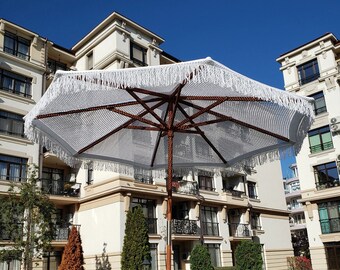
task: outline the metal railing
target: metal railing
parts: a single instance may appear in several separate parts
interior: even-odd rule
[[[318,115],[322,113],[327,111],[327,110],[326,106],[321,106],[323,107],[315,108],[314,111],[315,115]]]
[[[56,241],[67,241],[72,227],[73,226],[77,227],[78,230],[80,226],[81,225],[73,225],[69,223],[57,223],[51,225],[54,226],[54,235],[53,240]]]
[[[321,190],[335,187],[340,186],[340,184],[339,179],[335,179],[333,180],[318,182],[316,182],[316,186],[317,190]]]
[[[250,224],[234,223],[229,223],[229,232],[231,237],[251,237],[251,231],[249,225]]]
[[[149,184],[153,184],[153,177],[148,175],[140,174],[134,174],[134,179],[139,182]]]
[[[331,140],[330,142],[326,142],[322,144],[316,145],[310,147],[310,151],[311,153],[315,153],[330,149],[334,148],[333,147],[333,143]]]
[[[324,234],[335,233],[340,232],[340,218],[332,218],[330,219],[326,219],[320,220],[320,224],[322,233]]]
[[[25,60],[29,61],[30,60],[30,56],[29,54],[21,53],[20,51],[12,49],[13,48],[7,47],[5,46],[3,50],[5,52],[18,57]]]
[[[174,181],[172,187],[173,185],[173,191],[177,193],[186,194],[197,195],[199,194],[199,190],[197,182],[182,180],[178,181]]]
[[[182,219],[173,219],[172,222],[172,233],[175,234],[181,234],[198,235],[199,232],[197,222],[196,220]]]
[[[223,191],[230,194],[234,197],[238,197],[241,198],[243,194],[244,196],[245,194],[245,192],[243,191],[236,190],[229,188],[223,188]]]
[[[17,182],[25,182],[28,180],[26,179],[28,178],[24,177],[9,175],[0,175],[0,180],[12,181]]]
[[[71,182],[69,182],[62,180],[42,179],[38,179],[41,183],[41,188],[44,193],[51,195],[66,196],[75,197],[79,197],[80,193],[80,191],[81,183]]]

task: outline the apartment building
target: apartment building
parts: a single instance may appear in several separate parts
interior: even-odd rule
[[[299,202],[303,203],[313,269],[340,269],[340,205],[339,194],[340,190],[339,183],[340,139],[339,135],[340,121],[340,116],[339,60],[340,44],[337,38],[331,33],[327,33],[280,56],[277,60],[281,65],[286,90],[297,94],[315,98],[315,111],[316,119],[303,144],[302,149],[297,158],[297,164],[301,189],[301,198]]]
[[[52,81],[57,70],[78,70],[127,68],[151,65],[171,64],[180,61],[163,51],[160,46],[164,41],[161,37],[118,13],[112,13],[69,50],[39,35],[3,19],[0,20],[0,99],[1,103],[0,144],[0,195],[5,197],[10,181],[20,182],[25,180],[27,164],[31,163],[40,164],[40,187],[47,193],[58,208],[58,213],[53,221],[57,229],[56,239],[52,242],[53,252],[46,253],[42,261],[38,262],[36,269],[57,269],[68,235],[71,224],[78,226],[82,237],[85,262],[85,269],[96,269],[96,263],[104,248],[112,269],[119,269],[125,228],[126,212],[137,204],[141,205],[148,223],[152,258],[152,269],[165,269],[166,223],[166,200],[167,196],[164,176],[158,173],[136,168],[129,175],[97,170],[89,163],[76,168],[69,167],[52,153],[27,140],[23,133],[23,117],[39,99]],[[290,238],[289,215],[285,203],[279,160],[240,173],[192,168],[176,172],[173,187],[173,226],[172,231],[173,269],[190,269],[189,259],[192,248],[203,239],[204,243],[208,248],[215,266],[231,266],[235,263],[234,252],[239,242],[244,239],[256,241],[262,245],[264,269],[287,269],[286,257],[294,255]],[[134,140],[140,145],[141,152],[148,147],[149,138],[136,133]],[[6,262],[0,262],[0,269],[8,267],[18,269],[19,261],[12,260],[8,266]],[[10,244],[2,235],[0,229],[0,248],[4,248]],[[184,144],[176,146],[175,154],[181,155],[181,148],[186,148]]]
[[[295,256],[309,256],[308,237],[305,222],[305,218],[303,206],[303,203],[300,202],[301,197],[300,182],[299,183],[298,169],[296,163],[289,166],[289,168],[291,171],[290,177],[284,179],[284,183],[285,195],[287,205],[287,209],[291,211],[290,220],[290,227],[293,247]]]

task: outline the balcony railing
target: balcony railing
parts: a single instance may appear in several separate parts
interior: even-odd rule
[[[157,218],[146,218],[146,220],[148,228],[148,233],[151,234],[156,234],[157,232]]]
[[[243,191],[235,190],[231,188],[223,188],[223,191],[230,194],[234,197],[236,197],[241,198],[243,194],[244,196],[245,194],[245,192]]]
[[[251,231],[249,227],[249,224],[233,223],[229,223],[229,232],[231,237],[251,237]]]
[[[315,153],[330,149],[333,149],[333,143],[331,140],[330,142],[326,142],[322,144],[316,145],[310,147],[310,151],[311,153]]]
[[[322,233],[323,234],[335,233],[340,232],[340,218],[332,218],[330,219],[326,219],[320,220],[320,224]]]
[[[309,76],[307,76],[303,78],[302,77],[299,81],[300,86],[313,81],[319,78],[320,77],[320,73],[319,72],[315,72],[315,73]]]
[[[203,235],[215,236],[219,236],[219,231],[218,227],[219,225],[218,223],[210,222],[201,222],[202,224],[202,229]]]
[[[16,176],[10,175],[0,175],[0,180],[12,181],[17,182],[26,182],[27,178],[25,177]]]
[[[67,241],[69,236],[69,234],[71,230],[72,226],[74,226],[78,228],[81,226],[79,225],[74,225],[67,223],[56,223],[58,224],[53,224],[54,228],[54,235],[53,240],[56,241]]]
[[[175,181],[172,183],[173,189],[174,192],[184,194],[198,195],[199,194],[199,190],[197,182],[188,181],[184,180],[179,180],[181,181]]]
[[[150,175],[139,174],[135,174],[134,177],[135,180],[139,182],[149,184],[153,184],[153,177]]]
[[[326,106],[322,106],[322,107],[315,108],[314,111],[315,115],[318,115],[322,113],[327,111],[327,110]]]
[[[23,223],[19,223],[19,222],[17,223],[13,223],[10,227],[12,228],[6,228],[7,226],[6,226],[2,223],[0,223],[0,241],[2,240],[9,241],[13,241],[13,240],[21,238],[22,234],[23,227]]]
[[[40,179],[41,183],[41,187],[43,192],[50,195],[66,196],[75,197],[79,197],[80,193],[80,191],[81,183],[63,181],[63,180],[42,179]]]
[[[339,180],[337,179],[333,180],[320,182],[316,182],[316,186],[317,190],[321,190],[335,187],[340,186]]]
[[[181,219],[173,219],[172,224],[172,233],[175,234],[181,234],[198,235],[199,232],[198,229],[197,221],[195,220]]]

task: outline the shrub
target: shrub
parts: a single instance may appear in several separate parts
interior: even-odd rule
[[[262,262],[261,248],[261,244],[250,241],[242,241],[237,247],[235,253],[236,265],[236,269],[239,270],[261,270],[262,268],[263,260]]]
[[[291,270],[312,270],[312,267],[310,259],[309,259],[304,256],[298,256],[296,257],[289,257],[287,258],[288,262],[288,269]]]
[[[206,247],[200,244],[194,247],[191,253],[190,258],[191,270],[212,270],[214,269],[211,263],[211,260],[210,255]]]

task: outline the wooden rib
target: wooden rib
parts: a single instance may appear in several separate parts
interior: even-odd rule
[[[216,96],[181,96],[181,100],[200,100],[204,101],[215,100],[225,99],[228,101],[246,101],[244,102],[250,101],[248,102],[255,101],[266,101],[264,100],[259,98],[253,97],[246,97],[238,96],[234,97]]]
[[[127,88],[123,89],[125,88],[120,88],[118,89],[124,90],[131,91],[143,94],[148,95],[159,97],[164,99],[168,99],[169,97],[170,96],[162,93],[156,92],[149,90],[140,88],[132,87],[133,88],[128,87]]]
[[[222,114],[210,110],[205,113],[208,113],[217,117],[221,119],[225,119],[226,121],[230,121],[236,123],[240,125],[254,130],[264,134],[268,135],[286,142],[290,142],[291,141],[287,138],[278,134],[271,132],[245,122],[241,121],[229,116],[226,116]],[[181,103],[186,104],[184,105],[190,106],[196,109],[200,110],[204,109],[204,108],[195,104],[189,103],[191,102],[181,101]]]
[[[199,123],[195,122],[195,124],[181,125],[183,126],[178,127],[179,130],[183,130],[190,129],[196,127],[209,125],[222,122],[228,121],[233,118],[229,117],[223,117],[225,118],[221,118],[213,120],[206,121],[200,122]]]
[[[160,124],[164,127],[168,126],[167,125],[163,119],[162,119],[156,114],[154,110],[151,110],[149,106],[147,106],[145,102],[139,97],[138,96],[137,94],[130,90],[126,90],[132,97],[136,99],[137,102],[139,102],[141,106],[151,114],[154,118],[158,120]]]
[[[196,130],[201,133],[200,135],[213,150],[218,156],[222,161],[225,164],[227,164],[227,162],[221,154],[211,142],[202,131],[199,127],[195,127]],[[185,117],[189,118],[189,116],[181,106],[179,105],[178,107],[182,113],[183,113]],[[192,120],[189,121],[193,124],[195,124],[196,123]]]
[[[121,130],[125,128],[136,121],[136,119],[130,119],[123,124],[113,130],[95,141],[88,145],[78,151],[78,154],[80,154],[86,151],[97,144],[101,142],[112,135]],[[151,107],[151,109],[155,109],[160,106],[164,104],[165,102],[163,99],[162,101],[158,103]],[[142,117],[144,116],[148,113],[145,111],[140,114],[137,116]]]
[[[140,104],[136,101],[132,101],[128,102],[124,102],[115,104],[98,106],[79,109],[61,112],[57,112],[48,114],[44,114],[36,116],[36,119],[41,119],[59,116],[74,114],[79,113],[94,111],[100,110],[113,108],[116,107],[123,107],[128,106],[139,105]],[[154,99],[145,100],[145,103],[154,102],[160,101],[162,99],[158,98],[152,98]]]
[[[136,126],[130,125],[125,128],[127,129],[143,130],[155,131],[159,131],[164,130],[159,128],[154,127],[144,126]]]
[[[176,124],[176,127],[179,127],[184,124],[205,113],[215,107],[226,101],[227,98],[222,98],[220,99],[206,107],[207,108],[203,108],[197,112],[183,120],[180,123]]]
[[[144,118],[137,115],[131,114],[127,112],[114,108],[109,109],[109,110],[119,114],[130,118],[144,123],[148,124],[152,126],[159,127],[157,128],[162,129],[163,127],[163,126],[150,120],[148,120]],[[147,115],[150,112],[146,111],[145,111]]]

